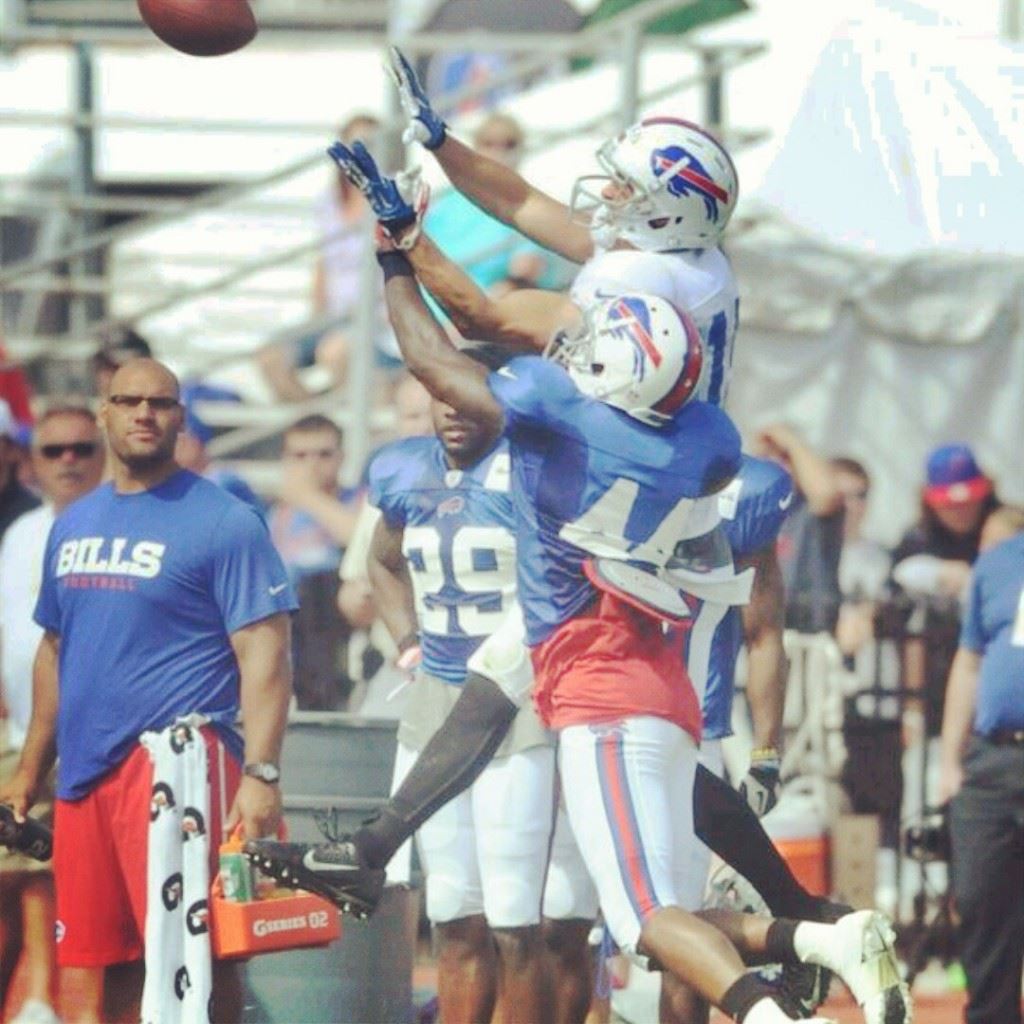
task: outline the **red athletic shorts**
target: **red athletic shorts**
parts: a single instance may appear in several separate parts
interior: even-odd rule
[[[660,621],[607,592],[602,592],[596,602],[558,628],[547,640],[530,649],[535,676],[534,701],[545,725],[557,729],[572,725],[601,723],[636,716],[652,716],[676,723],[699,743],[701,734],[701,707],[686,670],[683,655],[684,627],[665,628]]]
[[[83,798],[76,801],[56,800],[55,810],[53,871],[56,885],[58,962],[61,966],[102,966],[139,959],[143,956],[146,908],[147,843],[152,788],[152,765],[148,752],[140,745]],[[240,778],[240,765],[225,749],[212,727],[202,729],[207,743],[210,793],[210,840],[211,880],[218,868],[218,856],[224,822]]]

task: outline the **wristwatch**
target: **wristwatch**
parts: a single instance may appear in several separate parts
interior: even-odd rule
[[[254,762],[245,764],[243,768],[243,774],[257,779],[268,784],[277,784],[280,780],[280,772],[279,768],[276,764],[269,762]]]

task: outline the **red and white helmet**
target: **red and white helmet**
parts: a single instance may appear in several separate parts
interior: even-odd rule
[[[606,174],[583,176],[574,183],[572,210],[591,213],[591,228],[596,243],[604,248],[620,238],[646,251],[665,251],[710,247],[716,245],[732,214],[738,195],[738,178],[734,164],[726,150],[712,135],[693,123],[671,117],[654,117],[643,120],[602,145],[596,156]],[[621,197],[612,198],[603,193],[609,184],[620,186]]]
[[[663,426],[693,395],[702,369],[702,349],[700,335],[691,318],[668,301],[651,295],[627,294],[599,302],[586,310],[582,328],[575,336],[559,335],[545,354],[565,368],[581,393],[613,406],[651,426]]]

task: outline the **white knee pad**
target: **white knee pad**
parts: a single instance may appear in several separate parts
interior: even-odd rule
[[[532,666],[525,640],[525,629],[520,607],[515,603],[509,610],[499,627],[481,644],[469,659],[467,665],[468,670],[492,680],[517,707],[521,707],[530,699],[534,679]]]

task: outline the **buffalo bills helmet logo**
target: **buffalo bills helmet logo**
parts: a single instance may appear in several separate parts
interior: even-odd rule
[[[634,357],[634,380],[643,381],[647,359],[656,368],[662,363],[662,356],[653,339],[651,328],[650,310],[645,302],[639,298],[624,297],[613,302],[608,313],[608,327],[619,337],[629,341],[633,345]]]
[[[728,192],[715,182],[704,166],[691,153],[679,146],[672,145],[654,149],[651,155],[651,169],[655,176],[660,178],[667,172],[672,171],[672,176],[666,181],[666,188],[669,194],[683,198],[695,193],[703,199],[708,220],[716,224],[719,220],[719,203],[728,204],[729,200]]]

